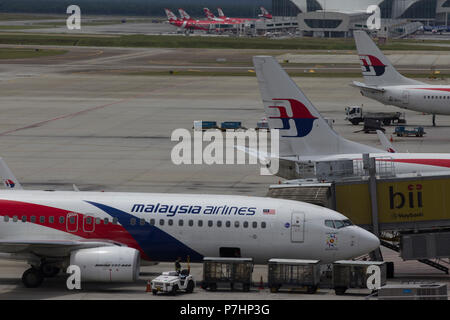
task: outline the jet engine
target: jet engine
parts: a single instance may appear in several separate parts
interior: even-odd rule
[[[140,253],[135,249],[127,247],[106,246],[104,247],[90,248],[77,250],[72,252],[70,258],[70,265],[75,265],[79,267],[81,272],[81,281],[106,282],[129,282],[136,281],[139,275],[140,263]]]

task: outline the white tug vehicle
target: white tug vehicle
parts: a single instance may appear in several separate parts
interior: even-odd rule
[[[158,292],[162,292],[169,293],[175,295],[178,290],[183,290],[187,293],[192,293],[196,285],[196,283],[192,275],[190,275],[188,269],[185,269],[180,272],[174,271],[168,271],[164,272],[159,276],[151,281],[152,292],[155,296]]]

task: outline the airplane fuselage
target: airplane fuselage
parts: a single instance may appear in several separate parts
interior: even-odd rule
[[[392,170],[392,173],[398,174],[419,173],[432,173],[449,171],[450,175],[450,153],[436,154],[438,153],[389,153],[370,153],[369,155],[376,158],[377,170],[381,168],[384,170]],[[333,155],[324,155],[300,157],[296,160],[303,162],[312,161],[333,161],[337,160],[350,159],[354,161],[359,161],[362,165],[362,154],[335,154]]]
[[[266,263],[268,259],[276,257],[303,259],[317,259],[325,263],[341,259],[348,259],[365,253],[368,248],[374,248],[373,235],[357,226],[349,226],[339,229],[330,228],[325,225],[326,220],[346,220],[344,216],[332,210],[300,202],[280,199],[235,196],[144,194],[88,192],[38,191],[0,191],[0,241],[28,240],[103,240],[114,241],[138,250],[144,260],[155,261],[173,261],[178,257],[185,259],[188,255],[191,261],[202,261],[204,256],[218,256],[225,252],[236,252],[245,257],[253,257],[257,263]]]

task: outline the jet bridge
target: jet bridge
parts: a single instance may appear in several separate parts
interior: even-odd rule
[[[339,212],[351,219],[353,223],[373,232],[382,239],[382,245],[398,251],[404,260],[418,260],[448,273],[448,266],[428,259],[440,259],[441,262],[450,257],[450,247],[448,243],[450,236],[450,181],[450,174],[435,174],[370,175],[332,176],[327,180],[325,175],[318,179],[311,178],[287,181],[281,184],[270,186],[267,196],[272,197],[303,201],[330,208]],[[395,239],[384,240],[382,236],[387,233],[398,235]]]

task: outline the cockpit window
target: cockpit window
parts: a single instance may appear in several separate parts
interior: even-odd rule
[[[344,225],[344,227],[348,226],[352,226],[354,224],[348,219],[344,220],[343,219]]]
[[[325,224],[326,226],[331,228],[335,228],[334,225],[333,220],[325,220]]]
[[[340,229],[348,226],[352,226],[354,224],[348,219],[344,220],[325,220],[325,225],[328,227],[336,229]]]
[[[344,226],[344,222],[341,220],[334,220],[335,228],[338,229],[343,228]]]

